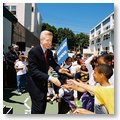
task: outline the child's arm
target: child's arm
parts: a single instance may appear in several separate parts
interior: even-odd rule
[[[86,74],[88,74],[88,72],[80,70],[82,71],[79,72]]]
[[[67,84],[62,85],[61,87],[64,89],[66,88],[67,89],[71,89],[81,92],[86,92],[86,89],[85,89],[81,87],[79,87],[79,82],[78,82],[74,80],[67,80]],[[69,82],[68,83],[68,81],[69,81]]]
[[[15,63],[14,67],[17,73],[19,70],[23,70],[23,68],[18,68],[18,65],[16,64]]]
[[[78,108],[72,113],[75,114],[95,114],[95,113],[90,111],[83,108]]]
[[[90,63],[93,59],[94,57],[98,57],[98,51],[97,51],[85,61],[85,64],[89,72],[89,74],[90,76],[93,70],[92,65]]]
[[[78,82],[74,80],[67,80],[67,85],[66,86],[62,86],[70,89],[76,90],[82,92],[80,91],[85,91],[85,90],[89,92],[94,94],[93,88],[95,87],[87,84],[82,83],[84,82]]]
[[[94,94],[94,89],[93,91],[94,86],[86,84],[82,82],[81,83],[80,81],[78,86],[80,90],[82,88],[91,93]]]

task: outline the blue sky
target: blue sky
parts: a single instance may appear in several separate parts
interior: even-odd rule
[[[89,33],[90,29],[91,29],[107,16],[114,11],[114,4],[112,3],[41,3],[37,4],[39,11],[41,14],[42,18],[42,22],[45,22],[51,24],[49,25],[53,25],[57,28],[61,28],[59,27],[65,28],[63,27],[71,29],[74,33],[79,33],[81,32],[90,34]]]

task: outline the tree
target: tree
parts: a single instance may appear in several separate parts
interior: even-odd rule
[[[68,28],[59,28],[58,31],[58,37],[57,37],[59,45],[62,41],[63,40],[66,38],[67,38],[68,44],[68,46],[69,50],[73,50],[74,49],[74,45],[75,41],[74,42],[75,38],[75,34],[72,32],[73,31]]]
[[[87,48],[89,45],[89,35],[82,33],[78,34],[76,34],[75,39],[76,37],[76,42],[78,49],[79,47],[82,54],[83,48]]]

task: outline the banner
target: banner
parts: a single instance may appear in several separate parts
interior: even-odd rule
[[[58,64],[60,65],[60,64],[66,60],[67,57],[68,59],[68,52],[67,39],[65,39],[60,45],[57,49],[56,51],[57,51]]]

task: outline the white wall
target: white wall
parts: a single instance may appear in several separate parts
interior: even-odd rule
[[[32,8],[33,6],[34,10],[32,13],[31,20],[31,33],[32,31],[34,35],[39,38],[41,28],[40,27],[41,22],[40,18],[41,20],[40,15],[38,12],[38,11],[37,7],[35,3],[32,3]]]
[[[24,25],[30,32],[31,30],[31,16],[32,8],[32,4],[31,3],[27,3],[26,5],[25,3],[25,14],[24,12],[25,16],[24,21],[25,19]]]
[[[25,22],[23,18],[24,18],[25,14],[25,4],[23,3],[17,3],[15,4],[16,6],[16,16],[18,20],[18,22],[20,22],[24,27]]]

